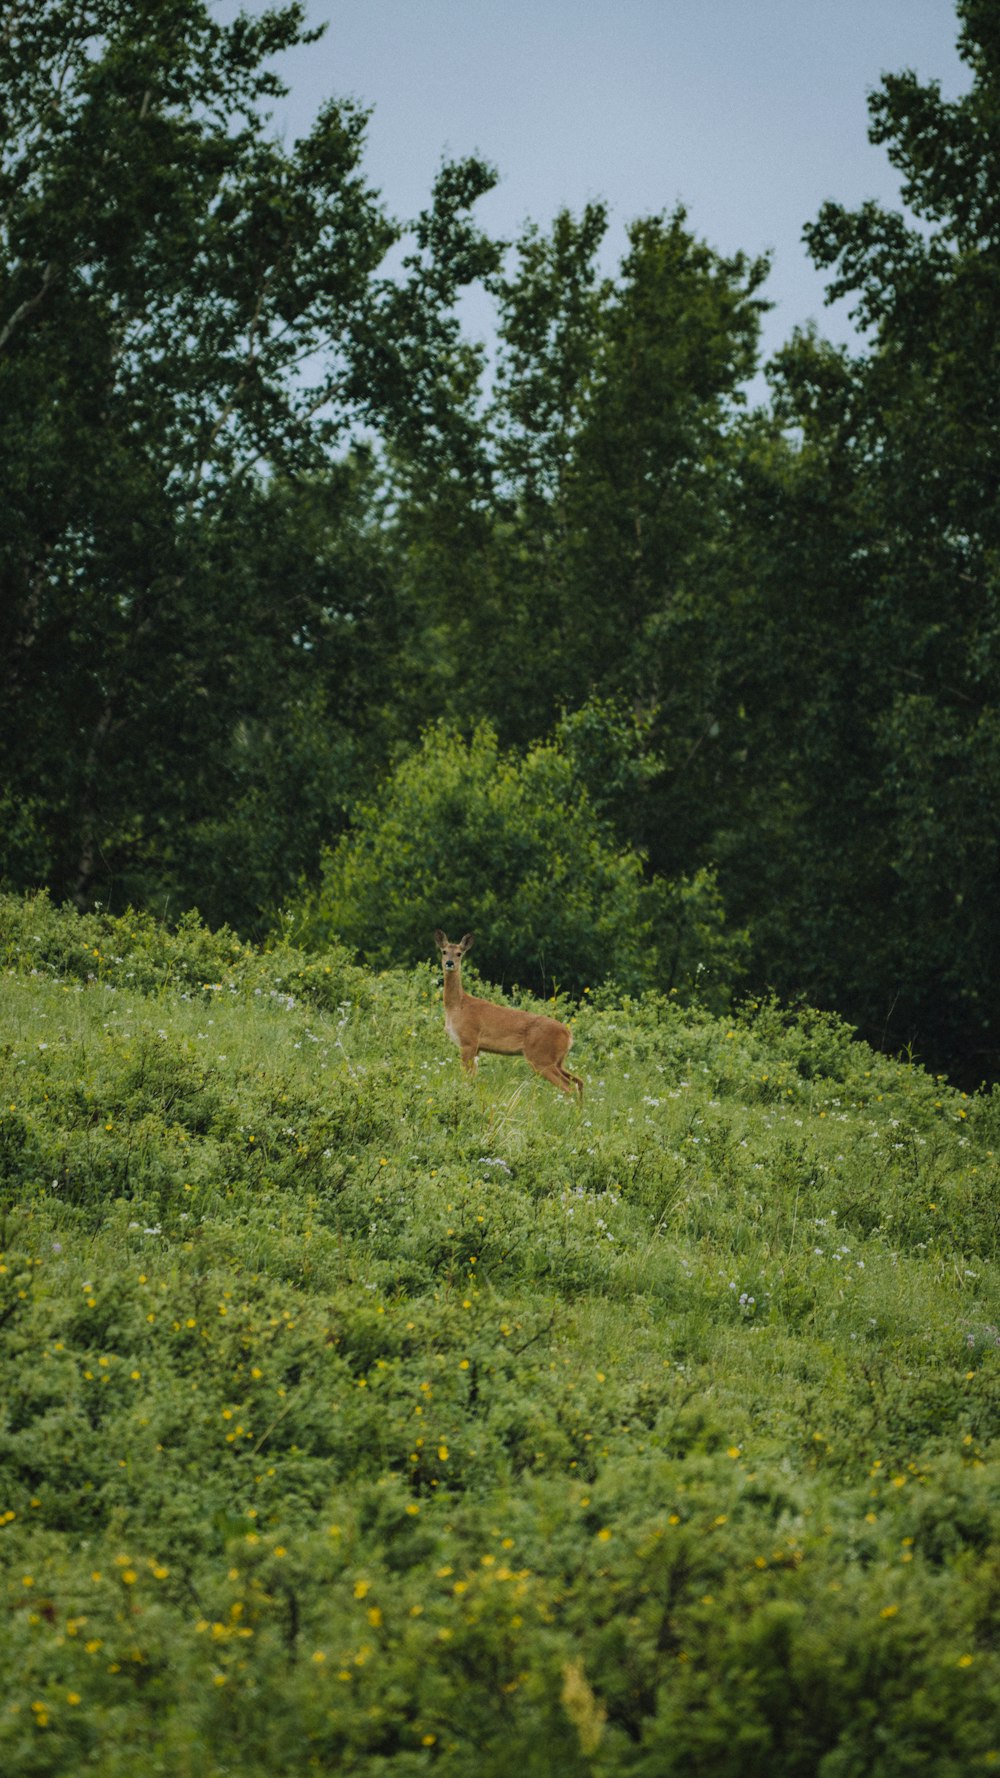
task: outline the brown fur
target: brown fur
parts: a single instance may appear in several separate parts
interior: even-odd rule
[[[554,1018],[497,1005],[465,993],[461,983],[461,961],[473,943],[471,933],[454,945],[439,928],[434,937],[442,956],[444,976],[444,1005],[446,1033],[459,1049],[464,1069],[474,1075],[479,1052],[523,1055],[534,1071],[567,1093],[577,1092],[582,1104],[583,1080],[562,1066],[574,1039],[570,1028]]]

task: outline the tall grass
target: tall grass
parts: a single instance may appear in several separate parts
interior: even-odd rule
[[[0,1765],[6,1775],[153,1772],[202,1778],[342,1771],[561,1774],[953,1774],[1000,1769],[997,1201],[1000,1106],[858,1046],[836,1020],[757,1004],[727,1023],[658,998],[566,1008],[588,1094],[582,1112],[515,1062],[487,1057],[470,1087],[444,1034],[435,973],[359,973],[343,954],[256,953],[189,920],[176,935],[140,918],[88,920],[11,898],[0,902],[0,1328],[4,1384],[0,1487],[4,1588]]]

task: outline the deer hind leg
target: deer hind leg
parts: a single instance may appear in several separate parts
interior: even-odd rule
[[[579,1096],[580,1103],[582,1104],[584,1091],[584,1083],[582,1078],[569,1071],[565,1066],[565,1059],[573,1043],[572,1033],[569,1033],[565,1048],[554,1064],[562,1077],[562,1083],[565,1091],[570,1093],[575,1089]]]
[[[566,1081],[573,1084],[566,1089],[571,1091],[575,1088],[578,1094],[580,1103],[582,1104],[584,1095],[584,1083],[582,1078],[563,1068],[560,1069]]]
[[[578,1091],[582,1103],[583,1083],[578,1077],[570,1074],[557,1063],[546,1064],[530,1062],[536,1073],[554,1084],[567,1094],[572,1095],[574,1091]]]

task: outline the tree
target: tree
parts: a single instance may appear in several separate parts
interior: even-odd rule
[[[975,1080],[996,1066],[997,953],[992,908],[1000,885],[990,776],[995,767],[1000,629],[997,616],[998,322],[1000,311],[1000,38],[993,8],[970,1],[960,7],[961,49],[974,75],[969,92],[951,103],[911,74],[889,76],[871,100],[872,139],[887,147],[912,215],[828,204],[805,234],[816,261],[831,273],[831,296],[853,295],[866,346],[851,354],[808,333],[796,335],[772,365],[776,422],[747,431],[733,539],[744,557],[746,597],[733,645],[743,654],[745,676],[738,692],[744,735],[726,818],[711,843],[727,905],[751,927],[756,981],[836,1007],[874,1041],[895,1047],[910,1041],[925,1057]]]
[[[3,683],[0,722],[5,847],[0,869],[16,882],[43,881],[83,903],[96,893],[172,884],[185,902],[198,887],[178,871],[180,834],[206,820],[233,789],[233,737],[277,708],[286,680],[302,676],[306,632],[323,624],[329,590],[322,577],[281,579],[294,538],[270,581],[248,570],[246,536],[275,514],[274,479],[314,476],[361,431],[399,437],[411,451],[442,452],[454,411],[444,392],[466,358],[453,308],[459,286],[490,269],[496,256],[467,215],[494,175],[476,160],[443,167],[398,280],[379,269],[401,229],[386,217],[361,171],[366,114],[349,101],[328,101],[308,136],[286,149],[266,130],[266,103],[284,90],[269,65],[278,51],[309,40],[298,3],[223,27],[202,0],[38,0],[11,10],[0,45],[0,100],[7,123],[0,167],[0,404],[7,518],[0,547]]]
[[[668,217],[645,218],[632,225],[618,285],[610,293],[573,458],[570,501],[575,520],[577,590],[586,613],[586,680],[612,690],[609,667],[619,686],[660,707],[672,694],[675,678],[673,606],[688,604],[715,551],[725,524],[727,435],[742,401],[741,388],[755,370],[760,316],[767,303],[757,294],[768,272],[767,259],[722,258],[692,234],[682,207]]]
[[[627,253],[616,278],[602,275],[598,259],[608,224],[606,210],[595,203],[578,218],[561,212],[547,234],[530,225],[516,244],[511,264],[495,279],[498,343],[494,389],[483,417],[483,444],[475,474],[422,486],[417,500],[404,482],[398,523],[403,585],[433,645],[419,684],[440,700],[420,715],[450,711],[468,720],[488,711],[504,739],[525,744],[547,731],[562,708],[575,708],[597,693],[662,707],[675,698],[682,705],[692,597],[711,576],[729,472],[725,435],[754,365],[766,262],[721,258],[692,234],[683,211],[633,223]],[[681,709],[679,751],[687,751],[689,712]]]

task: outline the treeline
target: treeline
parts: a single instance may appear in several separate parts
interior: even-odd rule
[[[712,251],[683,211],[634,221],[617,275],[601,272],[607,216],[598,203],[506,244],[485,237],[473,209],[496,175],[478,159],[444,164],[418,219],[396,224],[364,176],[364,112],[331,99],[304,140],[282,146],[266,122],[277,54],[310,34],[298,4],[223,27],[203,0],[42,0],[11,15],[0,43],[0,422],[2,426],[0,872],[10,887],[47,885],[56,897],[184,912],[259,933],[291,906],[300,932],[338,929],[374,960],[419,946],[426,904],[491,934],[496,957],[527,986],[593,986],[603,957],[630,983],[698,992],[699,956],[717,994],[770,987],[838,1010],[884,1047],[904,1046],[973,1082],[997,1072],[1000,719],[1000,19],[991,0],[958,0],[959,47],[972,79],[956,102],[907,73],[887,77],[871,100],[871,132],[899,171],[902,211],[826,206],[805,237],[834,294],[852,296],[865,343],[854,354],[800,331],[769,366],[771,403],[749,410],[768,263]],[[496,361],[462,336],[455,303],[474,281],[493,294]]]

